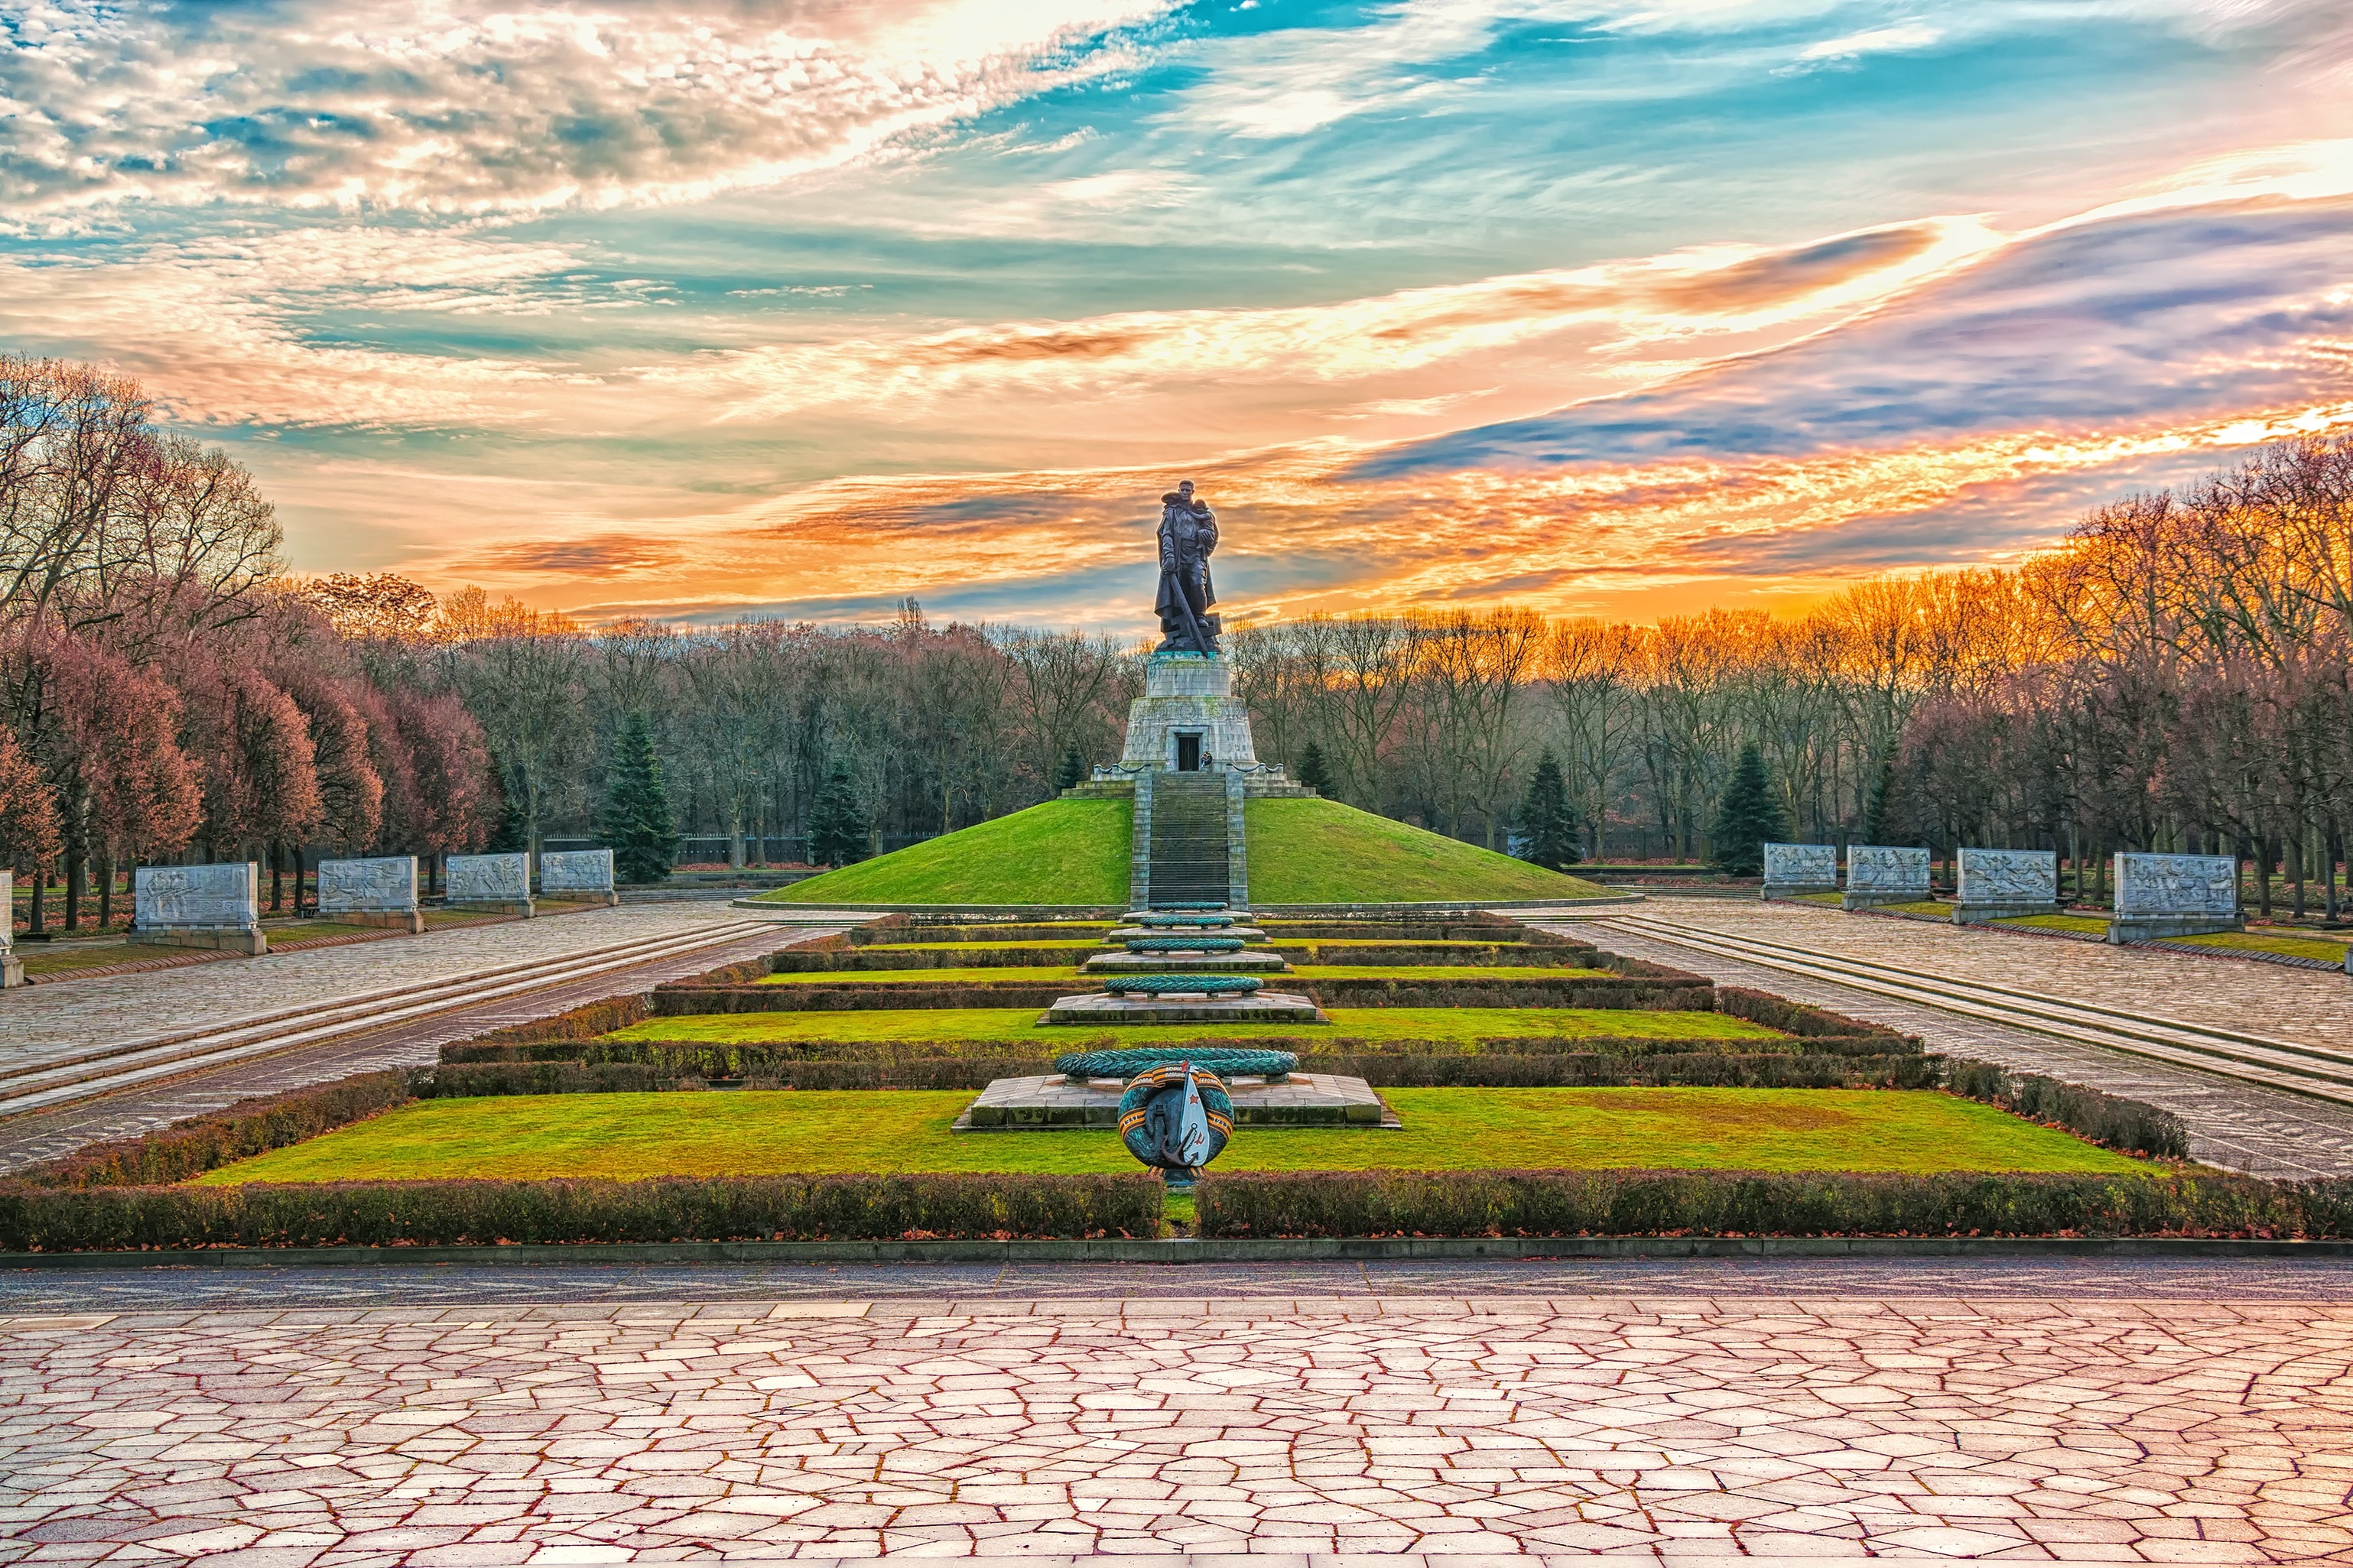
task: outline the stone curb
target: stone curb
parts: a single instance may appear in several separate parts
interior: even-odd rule
[[[0,1252],[0,1269],[61,1269],[173,1267],[254,1268],[334,1265],[474,1265],[908,1262],[913,1263],[1143,1263],[1166,1265],[1320,1261],[1840,1258],[2353,1258],[2353,1241],[2171,1237],[1636,1237],[1189,1239],[736,1242],[465,1246],[265,1247],[53,1253]]]

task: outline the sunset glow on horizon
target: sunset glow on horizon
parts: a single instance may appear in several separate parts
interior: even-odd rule
[[[934,616],[1138,633],[1148,624],[1158,493],[1190,476],[1224,524],[1216,575],[1229,619],[1499,604],[1642,620],[1713,606],[1799,608],[1873,574],[2015,562],[2105,499],[2193,479],[2280,435],[2353,426],[2353,20],[2334,5],[2197,2],[1922,6],[1776,0],[1622,7],[1550,1],[684,0],[244,0],[0,4],[9,29],[0,338],[11,351],[100,361],[142,379],[166,416],[231,448],[278,503],[297,572],[398,571],[443,592],[467,584],[589,618],[881,620],[908,595]]]

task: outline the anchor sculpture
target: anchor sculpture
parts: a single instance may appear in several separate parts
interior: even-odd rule
[[[1173,1186],[1187,1186],[1225,1147],[1233,1129],[1233,1105],[1224,1085],[1214,1073],[1181,1061],[1159,1064],[1138,1074],[1128,1086],[1119,1104],[1119,1128],[1125,1146],[1141,1163],[1166,1173]]]

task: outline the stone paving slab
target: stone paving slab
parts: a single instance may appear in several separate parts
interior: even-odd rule
[[[1984,1059],[2156,1104],[2182,1116],[2190,1130],[2192,1155],[2202,1161],[2261,1175],[2293,1178],[2353,1175],[2353,1109],[1941,1010],[1759,964],[1734,961],[1593,921],[1550,926],[1620,954],[1667,963],[1713,979],[1821,1006],[1919,1036],[1932,1050]],[[2336,993],[2329,1005],[2353,1006],[2353,981],[2268,966],[2212,964],[2084,944],[2042,942],[1939,924],[1820,911],[1809,906],[1731,904],[1724,900],[1658,900],[1656,915],[1734,938],[1750,934],[1832,956],[1859,958],[2062,995],[2076,994],[2147,1013],[2221,1024],[2215,1015],[2237,1005],[2229,1026],[2300,1041],[2302,990],[2315,985]],[[2089,955],[2093,963],[2147,963],[2137,994],[2117,998],[2101,975],[2088,975],[2082,993],[2071,992],[2073,955]],[[2263,999],[2272,976],[2291,984],[2296,993]]]
[[[0,1326],[0,1562],[232,1563],[241,1568],[831,1559],[881,1555],[1244,1554],[1256,1565],[1421,1553],[1463,1566],[1482,1557],[1894,1556],[2084,1562],[2353,1562],[2353,1304],[1828,1300],[1460,1295],[1307,1300],[1008,1300],[978,1310],[845,1296],[828,1301],[646,1302],[590,1314],[505,1309],[138,1314]]]
[[[1014,1131],[1116,1127],[1125,1083],[1114,1078],[1073,1082],[1061,1073],[1006,1078],[993,1080],[952,1124],[956,1131]],[[1271,1082],[1261,1075],[1237,1075],[1224,1079],[1239,1125],[1348,1125],[1395,1130],[1402,1125],[1382,1099],[1361,1077],[1293,1072]]]
[[[216,1270],[130,1265],[106,1269],[0,1269],[0,1314],[342,1308],[418,1310],[527,1306],[593,1313],[639,1301],[922,1300],[965,1304],[1014,1299],[1142,1302],[1239,1297],[1326,1300],[1378,1296],[1842,1297],[2031,1300],[2353,1301],[2353,1259],[2007,1258],[1672,1259],[1310,1262],[1211,1264],[865,1263],[267,1266]]]

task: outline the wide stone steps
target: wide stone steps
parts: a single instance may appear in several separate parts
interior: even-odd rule
[[[1163,773],[1155,779],[1151,827],[1150,894],[1152,903],[1223,903],[1229,899],[1229,863],[1226,789],[1223,774]]]

